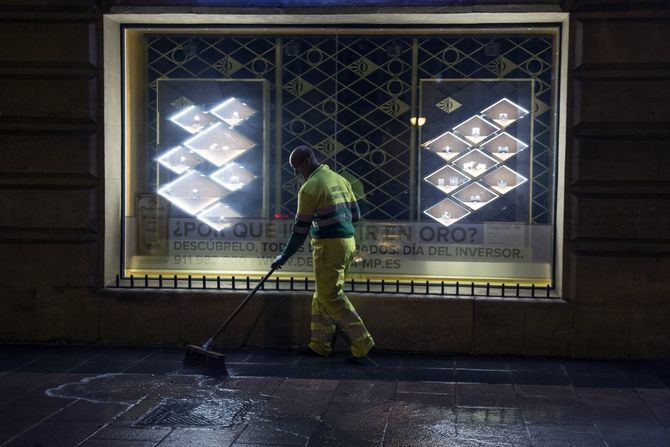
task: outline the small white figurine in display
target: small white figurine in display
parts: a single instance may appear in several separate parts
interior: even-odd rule
[[[443,149],[445,153],[451,153],[452,151],[452,149],[450,145],[445,145]]]
[[[459,182],[459,177],[457,176],[451,176],[449,179],[449,185],[454,186],[458,186]]]
[[[198,130],[204,127],[202,123],[201,125],[201,119],[200,115],[196,114],[193,118],[192,127],[196,130]]]
[[[186,158],[185,156],[181,156],[179,160],[180,165],[181,164],[184,164],[186,162]]]
[[[470,202],[481,202],[481,198],[480,195],[471,195],[470,198]]]
[[[463,169],[466,170],[473,170],[475,165],[475,162],[473,161],[469,161],[471,162],[467,162],[463,163]]]
[[[506,113],[500,113],[499,116],[499,120],[504,120],[502,121],[508,120],[508,114]]]
[[[442,214],[441,218],[444,219],[450,219],[451,217],[450,212],[445,210]]]
[[[498,182],[498,186],[502,188],[509,186],[506,179],[500,179]]]
[[[445,183],[445,178],[438,178],[438,186],[445,186],[446,182]]]
[[[218,223],[225,223],[226,218],[223,215],[218,217]]]
[[[240,182],[240,178],[237,176],[234,175],[230,177],[230,183],[233,184],[239,184]]]
[[[199,196],[199,189],[195,188],[193,188],[192,193],[192,198],[198,198]]]
[[[487,166],[485,163],[480,163],[476,165],[476,170],[481,171],[482,171],[486,170]]]
[[[218,147],[218,143],[213,143],[209,146],[209,150],[214,151],[216,151]]]
[[[471,136],[475,137],[479,137],[480,135],[480,128],[478,127],[473,127],[472,129]]]
[[[231,148],[229,146],[225,145],[224,144],[221,148],[221,150],[226,151],[227,151]]]
[[[509,153],[509,146],[498,146],[498,153]]]

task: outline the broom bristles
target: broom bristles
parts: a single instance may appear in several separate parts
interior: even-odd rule
[[[210,350],[204,350],[201,346],[193,345],[188,345],[186,348],[186,352],[183,363],[189,365],[205,365],[206,367],[219,368],[225,369],[225,354]]]

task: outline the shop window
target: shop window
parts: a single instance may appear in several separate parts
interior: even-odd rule
[[[300,182],[287,162],[290,152],[301,143],[311,146],[322,161],[351,181],[364,218],[357,226],[358,254],[350,276],[356,280],[370,279],[554,285],[557,148],[559,26],[516,27],[451,29],[365,28],[264,29],[196,28],[185,29],[124,27],[125,137],[122,276],[194,275],[203,276],[261,275],[281,249],[290,231]],[[280,272],[280,276],[311,277],[312,264],[308,243]]]

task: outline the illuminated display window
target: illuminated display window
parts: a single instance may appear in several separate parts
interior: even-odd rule
[[[263,274],[290,235],[300,184],[287,160],[297,145],[310,145],[321,160],[350,181],[363,217],[356,226],[358,251],[351,279],[404,279],[552,285],[554,281],[560,27],[551,25],[510,27],[428,28],[291,28],[162,28],[124,27],[125,94],[124,201],[122,276],[190,275],[221,276]],[[312,263],[309,244],[305,244],[279,274],[285,276],[311,277]]]

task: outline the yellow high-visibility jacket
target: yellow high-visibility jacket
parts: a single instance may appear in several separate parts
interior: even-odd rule
[[[354,236],[353,223],[360,219],[360,211],[349,181],[335,172],[331,171],[327,165],[321,164],[309,177],[298,192],[298,207],[291,235],[281,256],[287,259],[297,251],[304,242],[309,231],[313,239],[326,238],[348,238]]]

